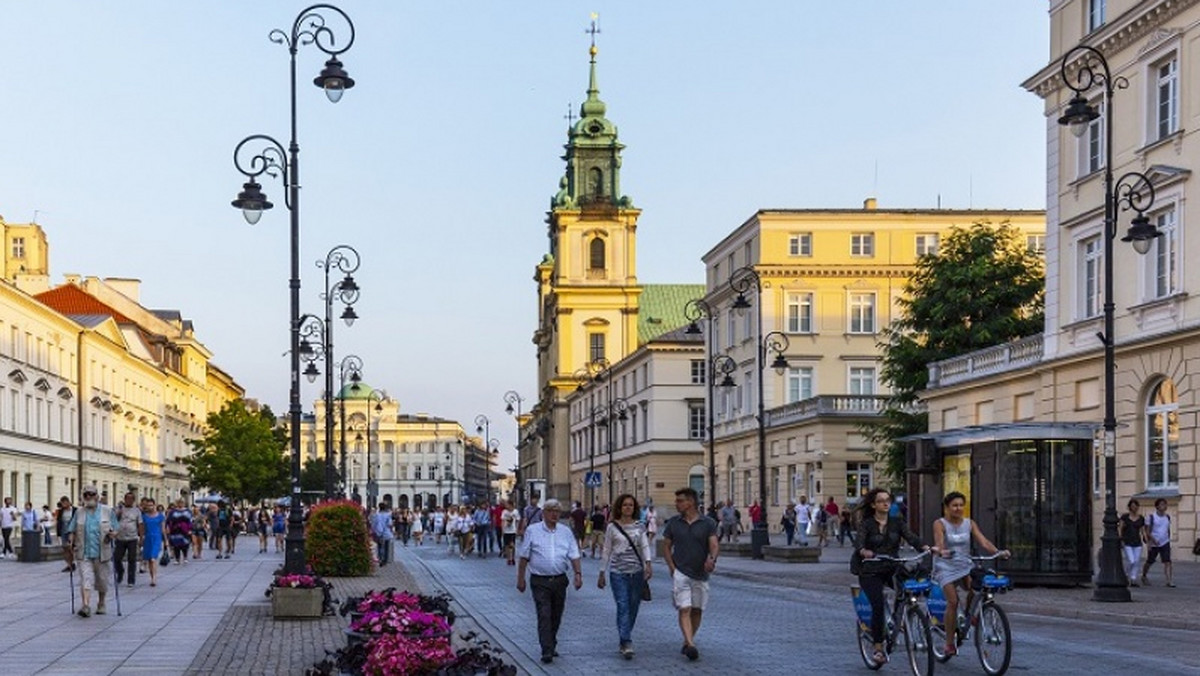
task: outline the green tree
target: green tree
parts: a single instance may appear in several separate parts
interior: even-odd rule
[[[1044,294],[1044,263],[1040,253],[1029,250],[1023,232],[1009,223],[977,222],[968,227],[953,227],[940,244],[937,254],[920,257],[899,301],[899,318],[883,331],[881,381],[890,387],[893,393],[881,420],[863,426],[863,431],[879,450],[876,458],[882,465],[884,474],[894,482],[900,481],[905,469],[904,445],[896,441],[899,437],[928,431],[928,414],[915,410],[918,394],[928,386],[928,364],[1035,334],[1043,330]]]
[[[319,493],[324,493],[325,485],[325,461],[322,459],[311,458],[304,462],[301,473],[301,486],[302,492],[306,494]]]
[[[221,410],[208,415],[206,432],[202,438],[187,441],[194,451],[183,463],[189,468],[192,486],[203,486],[233,499],[242,499],[255,502],[290,494],[290,462],[285,452],[287,447],[275,430],[275,418],[267,406],[257,413],[248,409],[241,399],[225,403]]]

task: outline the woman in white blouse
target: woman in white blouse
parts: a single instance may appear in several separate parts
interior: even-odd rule
[[[634,654],[631,636],[640,605],[652,574],[649,539],[645,525],[635,518],[640,513],[638,503],[632,495],[624,494],[616,498],[613,518],[605,530],[598,587],[604,589],[607,580],[611,584],[617,612],[617,625],[619,636],[619,651],[625,659],[632,659]]]

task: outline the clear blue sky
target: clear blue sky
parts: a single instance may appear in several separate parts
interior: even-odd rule
[[[366,381],[400,400],[403,412],[426,412],[470,423],[479,412],[491,417],[505,468],[515,460],[513,423],[504,415],[502,394],[511,388],[534,400],[536,293],[532,270],[547,249],[544,216],[561,174],[568,103],[578,107],[586,90],[589,12],[600,13],[599,85],[626,148],[622,188],[643,211],[639,233],[639,277],[643,283],[701,283],[700,255],[760,208],[855,208],[869,195],[890,207],[1045,208],[1045,124],[1039,100],[1018,85],[1048,61],[1048,3],[1030,0],[674,2],[549,0],[508,2],[346,0],[339,5],[356,21],[357,41],[342,59],[358,85],[334,106],[311,83],[325,55],[304,47],[298,58],[302,201],[302,311],[321,313],[319,259],[335,244],[350,244],[362,252],[360,323],[334,329],[338,351],[363,357]],[[183,311],[220,366],[279,414],[288,406],[288,227],[279,182],[264,185],[278,207],[251,228],[230,205],[242,179],[231,164],[232,149],[246,135],[265,132],[287,142],[287,50],[266,40],[271,28],[288,28],[305,2],[0,0],[7,75],[0,129],[0,213],[10,222],[39,221],[50,239],[53,282],[66,273],[140,278],[144,305]],[[320,394],[319,383],[303,389],[306,411]]]

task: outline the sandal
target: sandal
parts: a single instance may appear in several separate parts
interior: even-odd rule
[[[946,657],[957,655],[957,646],[954,644],[947,644],[944,648],[943,655],[948,656]]]
[[[885,652],[881,650],[875,650],[872,656],[873,661],[878,665],[882,665],[888,663],[888,658]]]

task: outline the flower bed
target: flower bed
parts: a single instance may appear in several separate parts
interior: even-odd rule
[[[303,574],[286,574],[280,569],[275,571],[273,579],[264,594],[272,600],[272,612],[274,617],[281,619],[293,619],[316,618],[334,614],[335,609],[332,597],[332,584],[310,571]]]
[[[363,597],[346,599],[339,612],[352,618],[347,633],[348,645],[338,650],[306,672],[307,676],[330,676],[341,673],[364,674],[371,676],[417,675],[492,674],[498,676],[515,676],[517,668],[502,661],[498,651],[471,633],[461,636],[468,646],[457,650],[453,647],[451,627],[456,617],[450,607],[451,597],[445,593],[429,597],[388,589],[381,592],[369,592]]]

